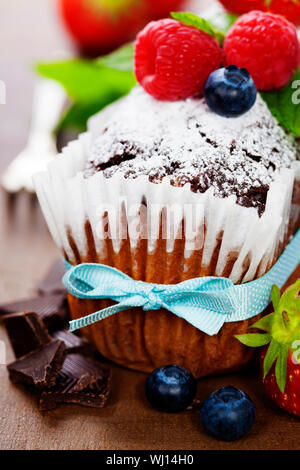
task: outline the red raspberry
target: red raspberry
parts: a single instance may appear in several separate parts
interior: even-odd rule
[[[294,0],[228,0],[220,0],[226,9],[233,13],[240,14],[246,13],[252,10],[270,11],[270,12],[282,15],[287,19],[296,25],[300,25],[300,1]]]
[[[173,101],[197,95],[202,94],[205,83],[210,73],[220,67],[223,57],[223,53],[216,40],[211,36],[193,27],[183,25],[179,21],[171,19],[165,19],[150,23],[139,33],[135,46],[135,72],[137,80],[148,93],[157,99]]]
[[[279,15],[257,11],[253,11],[240,17],[232,27],[227,36],[224,44],[224,48],[227,64],[233,64],[239,67],[243,67],[248,70],[256,84],[258,90],[262,90],[269,91],[282,88],[286,85],[295,73],[298,67],[300,50],[295,26],[290,23]]]

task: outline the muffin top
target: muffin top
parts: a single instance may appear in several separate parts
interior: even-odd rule
[[[101,171],[106,178],[110,178],[116,173],[121,173],[126,178],[134,179],[141,175],[147,175],[151,182],[159,183],[166,177],[172,186],[182,186],[189,184],[192,191],[202,193],[213,187],[215,196],[223,198],[232,195],[236,196],[238,205],[256,208],[260,216],[264,211],[269,186],[281,169],[291,167],[292,162],[299,158],[297,142],[293,136],[287,134],[272,116],[268,108],[259,95],[252,109],[239,118],[224,118],[210,111],[203,99],[188,99],[183,101],[165,102],[156,100],[144,92],[141,87],[136,87],[129,95],[118,104],[99,135],[94,137],[84,175],[87,178]]]

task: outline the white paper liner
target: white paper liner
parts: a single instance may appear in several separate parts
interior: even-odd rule
[[[147,176],[141,176],[135,179],[126,179],[119,173],[106,180],[101,172],[85,179],[81,173],[84,169],[93,134],[89,132],[81,135],[78,140],[70,143],[48,166],[48,171],[35,175],[34,182],[41,207],[52,235],[59,248],[64,251],[71,262],[75,262],[75,256],[68,237],[70,233],[83,259],[87,252],[87,240],[84,226],[88,220],[92,230],[97,253],[101,253],[104,248],[103,239],[103,218],[106,212],[115,253],[120,250],[122,233],[126,233],[126,228],[120,221],[121,208],[125,207],[128,223],[128,229],[132,252],[136,248],[139,238],[136,228],[141,220],[140,211],[142,202],[147,202],[147,224],[148,252],[153,252],[160,232],[161,214],[164,209],[166,223],[172,219],[171,230],[167,235],[167,251],[172,252],[176,236],[184,219],[185,231],[185,256],[187,261],[196,249],[203,249],[202,266],[209,266],[217,243],[221,238],[221,244],[216,267],[216,275],[221,275],[232,253],[237,254],[229,277],[235,282],[246,282],[264,273],[272,263],[281,244],[285,243],[291,212],[291,201],[296,172],[300,173],[300,162],[294,164],[293,169],[286,169],[280,172],[275,181],[270,185],[264,214],[259,218],[257,211],[253,208],[246,208],[236,204],[235,196],[224,198],[215,197],[212,188],[203,194],[193,193],[188,185],[176,188],[170,185],[168,180],[164,179],[161,184],[150,183]],[[95,132],[100,128],[98,120]]]

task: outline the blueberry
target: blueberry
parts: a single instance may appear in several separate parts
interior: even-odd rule
[[[227,66],[229,67],[219,69],[211,73],[208,78],[206,83],[204,92],[207,104],[212,111],[221,116],[235,118],[245,113],[252,108],[256,100],[257,92],[255,84],[248,71],[244,68],[239,68],[234,65]]]
[[[225,441],[234,441],[244,436],[252,427],[255,421],[256,415],[256,408],[249,396],[244,392],[232,386],[227,386],[214,392],[206,398],[201,407],[200,416],[201,421],[207,431],[218,439]]]
[[[196,395],[197,383],[192,374],[184,368],[174,365],[168,365],[163,367],[156,369],[151,373],[146,382],[146,395],[148,400],[153,407],[160,411],[169,412],[179,412],[187,408],[193,401]]]

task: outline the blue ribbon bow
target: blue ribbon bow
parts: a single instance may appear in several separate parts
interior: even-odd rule
[[[245,284],[235,285],[230,279],[218,277],[201,277],[188,280],[178,284],[170,285],[155,284],[134,280],[117,269],[101,264],[85,263],[72,267],[68,262],[66,265],[67,271],[63,279],[63,283],[69,292],[77,298],[86,299],[113,299],[116,304],[87,316],[70,322],[70,330],[73,331],[104,319],[119,312],[135,307],[141,307],[144,311],[165,309],[182,318],[200,330],[209,335],[217,334],[225,322],[242,321],[255,316],[262,312],[269,304],[271,287],[275,283],[281,287],[296,268],[300,261],[300,229],[280,258],[270,271],[259,279]]]

